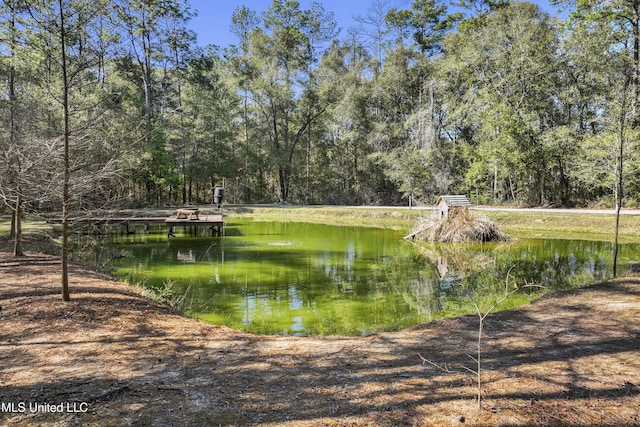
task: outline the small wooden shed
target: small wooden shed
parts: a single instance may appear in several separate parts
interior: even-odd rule
[[[439,220],[444,220],[448,219],[451,212],[457,210],[461,210],[467,212],[469,207],[471,204],[467,197],[463,195],[443,195],[438,198],[436,204],[438,215]]]

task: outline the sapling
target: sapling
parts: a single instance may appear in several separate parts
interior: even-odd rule
[[[507,273],[505,281],[505,292],[501,297],[491,301],[491,305],[487,309],[483,309],[476,299],[472,298],[473,305],[478,319],[477,342],[476,355],[468,355],[475,363],[475,370],[463,365],[462,368],[474,374],[476,378],[477,392],[477,409],[481,410],[482,398],[482,349],[483,331],[486,319],[492,313],[495,308],[499,306],[515,293],[526,288],[542,288],[545,286],[534,284],[527,284],[519,286],[514,282],[510,286],[510,273],[514,266],[511,266]],[[427,363],[447,373],[458,372],[452,369],[447,364],[441,365],[427,359],[420,355],[418,356],[422,359],[423,363]]]
[[[507,273],[505,281],[505,292],[502,297],[494,301],[490,307],[484,311],[481,309],[476,300],[473,300],[474,307],[478,318],[478,326],[477,347],[476,356],[469,355],[469,357],[476,362],[476,369],[475,371],[466,367],[465,368],[476,375],[477,389],[477,406],[478,410],[481,409],[482,391],[482,381],[481,377],[482,369],[482,348],[483,330],[486,319],[493,310],[504,302],[511,296],[520,290],[526,288],[543,288],[543,286],[535,284],[526,284],[520,287],[514,282],[512,286],[509,285],[509,276],[514,266],[512,265]]]

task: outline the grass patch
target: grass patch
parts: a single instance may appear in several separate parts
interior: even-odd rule
[[[289,206],[275,207],[251,207],[233,208],[226,210],[232,216],[249,217],[256,221],[284,221],[317,223],[333,225],[356,226],[361,226],[400,230],[406,230],[411,229],[417,220],[426,214],[424,210],[409,210],[405,209],[358,207],[296,206]]]
[[[257,221],[295,221],[341,225],[379,227],[409,232],[422,217],[430,215],[430,211],[422,209],[382,208],[326,207],[301,206],[301,207],[284,206],[282,207],[247,207],[226,209],[226,213],[231,217],[249,217]],[[615,222],[615,216],[610,214],[498,211],[482,211],[482,213],[497,225],[500,230],[513,237],[572,239],[607,241],[613,241]],[[640,242],[640,215],[620,215],[620,243]]]
[[[539,212],[518,212],[487,211],[482,212],[493,221],[506,233],[515,236],[538,238],[556,238],[567,239],[578,238],[584,240],[612,241],[615,227],[615,215],[611,214],[569,213]],[[640,238],[640,216],[632,215],[620,215],[620,243],[626,243],[637,242]]]
[[[22,232],[24,235],[45,236],[50,236],[53,229],[52,225],[42,220],[29,217],[22,220]],[[2,215],[0,218],[0,236],[6,237],[10,234],[11,228],[11,215]]]
[[[22,250],[50,254],[55,255],[59,254],[59,244],[54,241],[53,237],[56,233],[52,226],[39,218],[27,217],[22,222]],[[0,251],[13,252],[13,238],[9,239],[11,228],[11,216],[4,215],[0,217]]]

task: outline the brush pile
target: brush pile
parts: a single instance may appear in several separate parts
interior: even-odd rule
[[[507,241],[508,237],[498,229],[496,225],[485,216],[477,216],[472,214],[467,210],[452,210],[447,219],[437,221],[427,217],[420,220],[406,238],[416,239],[422,241],[430,241],[456,243],[465,242],[494,242]]]

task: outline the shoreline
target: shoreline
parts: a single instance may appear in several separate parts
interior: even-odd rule
[[[71,302],[63,303],[59,298],[58,258],[34,253],[18,260],[0,252],[0,319],[5,327],[0,334],[0,381],[3,407],[0,424],[11,426],[44,423],[48,425],[124,425],[138,422],[147,425],[277,425],[304,426],[345,425],[404,426],[465,425],[640,425],[640,344],[640,278],[624,278],[577,290],[549,294],[524,307],[489,315],[486,322],[483,346],[483,410],[476,410],[474,376],[468,372],[477,337],[477,320],[474,316],[446,319],[395,332],[359,337],[331,336],[292,337],[258,336],[212,325],[179,315],[161,303],[145,298],[131,286],[95,271],[73,263],[70,272]],[[77,411],[12,412],[21,401],[55,405],[75,403]]]

